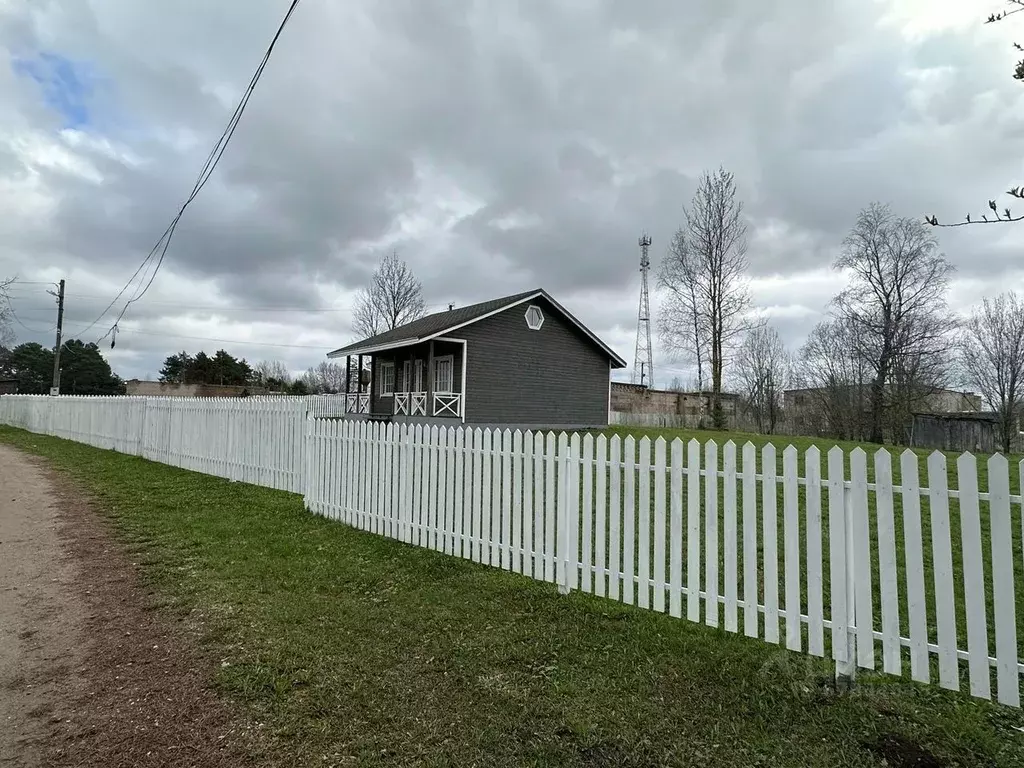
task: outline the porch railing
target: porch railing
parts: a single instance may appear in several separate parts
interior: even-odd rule
[[[462,414],[462,393],[433,393],[432,406],[428,411],[428,403],[429,397],[427,392],[395,392],[393,398],[393,414],[398,415],[447,417],[461,418]],[[369,412],[369,396],[365,394],[353,395],[347,395],[346,412],[356,414],[365,414]]]
[[[411,394],[410,411],[411,415],[426,415],[427,392],[415,392]]]
[[[396,392],[394,396],[394,414],[398,415],[427,416],[427,402],[428,396],[426,392]]]
[[[433,416],[456,417],[461,417],[462,401],[462,397],[461,393],[434,393],[433,402]]]
[[[370,398],[368,393],[351,393],[346,395],[345,410],[345,414],[369,414]]]

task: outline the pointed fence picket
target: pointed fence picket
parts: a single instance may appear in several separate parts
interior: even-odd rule
[[[807,449],[736,444],[611,436],[373,423],[320,418],[328,404],[303,398],[243,399],[3,396],[0,400],[0,422],[233,480],[303,493],[309,510],[353,527],[557,584],[561,592],[577,589],[627,603],[834,660],[838,675],[853,678],[858,666],[1020,707],[1024,568],[1021,480],[1024,467],[996,454],[981,464],[970,453],[956,458],[952,473],[945,455],[902,453]]]
[[[654,597],[653,606],[654,610],[663,612],[665,608],[666,578],[666,494],[665,489],[666,447],[664,439],[660,437],[654,442],[654,544],[653,551]]]
[[[638,574],[638,595],[637,604],[643,608],[650,608],[651,604],[651,533],[652,519],[651,496],[651,440],[645,436],[639,442],[637,522],[637,535],[639,543],[637,560]]]
[[[669,579],[670,593],[669,614],[679,619],[682,615],[682,594],[683,590],[682,573],[683,546],[682,483],[683,456],[684,448],[682,441],[677,438],[671,443],[670,460],[670,500],[669,523],[670,528],[669,543],[670,558]]]

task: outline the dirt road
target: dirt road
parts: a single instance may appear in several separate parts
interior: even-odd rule
[[[53,486],[38,467],[9,448],[0,446],[0,765],[27,766],[42,765],[55,704],[62,689],[75,684],[75,671],[80,665],[81,633],[85,623],[81,604],[69,598],[78,572],[72,560],[65,556],[60,539],[58,505]]]
[[[151,598],[140,584],[135,569],[104,522],[72,483],[50,471],[42,462],[0,444],[0,768],[50,766],[233,766],[251,764],[245,755],[252,739],[237,717],[208,689],[212,660],[202,658],[182,625],[151,609]]]

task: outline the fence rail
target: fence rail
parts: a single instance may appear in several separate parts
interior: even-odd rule
[[[1024,652],[1024,524],[1021,492],[1024,468],[996,455],[985,459],[899,453],[785,448],[643,438],[396,425],[315,418],[343,414],[347,399],[285,398],[211,399],[0,396],[0,422],[224,477],[302,493],[308,509],[365,530],[557,584],[562,591],[577,589],[835,661],[839,675],[870,668],[1019,707]]]

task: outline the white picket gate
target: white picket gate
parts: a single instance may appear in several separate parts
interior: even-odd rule
[[[1024,519],[1021,494],[1024,464],[1012,467],[1002,455],[991,456],[980,469],[974,455],[960,455],[951,474],[944,454],[932,453],[921,468],[918,454],[831,450],[823,457],[818,449],[764,447],[582,435],[386,425],[313,417],[341,414],[345,399],[2,396],[0,422],[194,470],[303,494],[308,509],[368,531],[585,592],[835,660],[838,674],[851,677],[857,668],[874,669],[1020,707],[1021,650],[1024,639]]]
[[[306,505],[312,511],[372,532],[558,584],[563,591],[580,590],[834,660],[841,675],[852,675],[858,667],[911,678],[1014,706],[1020,705],[1020,632],[1017,603],[1021,595],[1021,495],[1010,493],[1010,465],[999,454],[987,460],[987,489],[979,490],[977,459],[967,453],[956,460],[957,489],[949,490],[946,457],[937,453],[927,459],[926,486],[919,481],[919,456],[907,450],[898,457],[900,484],[894,483],[891,453],[879,449],[869,465],[866,451],[833,448],[824,459],[813,446],[802,455],[790,445],[778,456],[775,447],[641,439],[499,431],[311,420]]]

